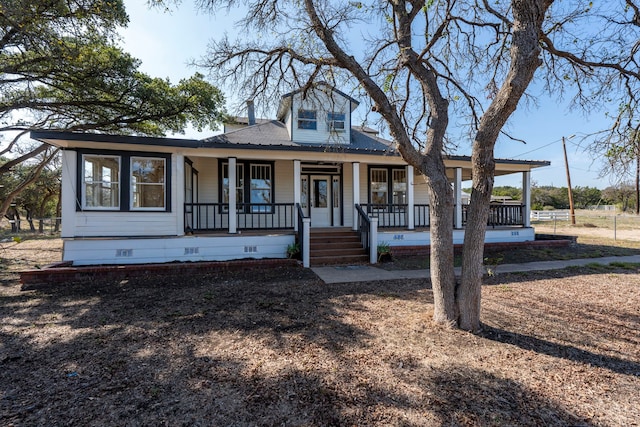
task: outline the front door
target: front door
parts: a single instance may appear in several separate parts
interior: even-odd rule
[[[331,180],[329,176],[311,176],[310,201],[310,209],[311,225],[314,227],[324,227],[331,226],[331,215],[332,207],[330,191]]]

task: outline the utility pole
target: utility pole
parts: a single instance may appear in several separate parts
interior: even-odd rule
[[[574,205],[572,189],[570,175],[568,160],[565,141],[565,137],[563,135],[562,140],[566,172],[568,187],[568,194],[570,209],[571,224],[574,225],[576,224],[575,218]]]

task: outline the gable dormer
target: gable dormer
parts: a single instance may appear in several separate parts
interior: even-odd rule
[[[290,140],[298,143],[319,144],[351,144],[351,127],[352,111],[359,105],[358,101],[324,82],[315,84],[306,91],[302,89],[283,95],[278,111],[277,118],[286,125]]]

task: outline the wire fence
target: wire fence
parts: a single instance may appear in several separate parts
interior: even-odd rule
[[[618,239],[633,240],[640,240],[640,215],[621,213],[617,214],[613,212],[603,211],[578,210],[574,212],[575,225],[572,224],[570,211],[538,211],[544,213],[553,213],[549,215],[536,215],[532,212],[531,217],[532,225],[538,229],[547,229],[552,228],[554,234],[565,234],[580,231],[582,232],[576,234],[589,235]]]
[[[52,217],[50,218],[22,219],[8,219],[4,218],[0,226],[3,232],[7,233],[32,233],[49,234],[53,235],[60,232],[61,221],[61,217]]]

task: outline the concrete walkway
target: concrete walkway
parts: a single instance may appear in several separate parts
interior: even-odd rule
[[[430,274],[429,269],[415,270],[386,270],[370,265],[355,265],[351,266],[334,266],[312,267],[313,271],[327,284],[387,280],[428,278]],[[640,263],[640,254],[631,256],[607,257],[582,259],[547,261],[543,261],[515,264],[498,265],[495,269],[496,274],[504,273],[551,270],[564,268],[572,266],[583,266],[589,264],[598,264],[607,265],[613,262],[632,263]],[[455,267],[455,275],[461,275],[460,267]]]

